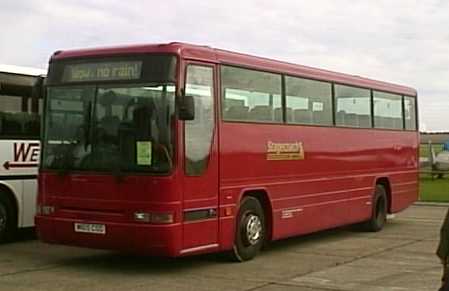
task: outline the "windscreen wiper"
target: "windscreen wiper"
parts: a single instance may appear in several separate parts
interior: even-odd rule
[[[91,119],[92,105],[92,101],[89,101],[87,108],[87,112],[85,112],[84,119],[84,124],[85,128],[84,133],[84,150],[87,151],[87,149],[91,142]]]
[[[119,132],[118,151],[118,159],[117,163],[113,166],[115,166],[113,170],[114,171],[114,175],[116,178],[118,182],[122,182],[126,176],[126,174],[124,174],[122,170],[123,158],[122,154],[123,156],[122,146],[124,142],[123,138],[124,138],[121,132]]]
[[[66,150],[65,148],[61,155],[60,162],[58,169],[58,174],[63,175],[61,176],[68,174],[71,167],[73,163],[73,156],[71,155],[72,151],[72,149],[68,148]]]

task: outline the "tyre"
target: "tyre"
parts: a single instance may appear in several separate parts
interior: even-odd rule
[[[263,246],[266,234],[266,229],[264,213],[263,209],[258,199],[248,196],[242,200],[236,223],[236,231],[232,254],[231,253],[233,259],[240,262],[250,260],[258,254]]]
[[[6,198],[1,195],[4,194],[0,192],[0,243],[7,241],[12,238],[15,228],[14,216],[13,215],[11,204]]]
[[[365,230],[373,232],[377,232],[381,230],[384,226],[386,222],[387,214],[387,209],[388,205],[386,191],[383,185],[376,185],[373,202],[373,205],[371,217],[364,225]]]

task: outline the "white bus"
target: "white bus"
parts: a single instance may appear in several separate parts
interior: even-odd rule
[[[0,243],[12,238],[14,233],[17,228],[34,226],[34,221],[37,185],[37,174],[40,146],[39,142],[41,115],[43,105],[42,94],[42,85],[44,81],[45,70],[5,65],[0,65]]]

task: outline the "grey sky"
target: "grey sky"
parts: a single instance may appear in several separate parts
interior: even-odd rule
[[[323,68],[411,86],[418,90],[420,98],[421,130],[449,130],[449,2],[438,0],[375,0],[307,0],[257,0],[198,1],[168,0],[162,1],[76,0],[1,0],[0,5],[0,63],[46,68],[48,59],[53,51],[62,49],[136,43],[148,43],[179,41],[201,44]]]

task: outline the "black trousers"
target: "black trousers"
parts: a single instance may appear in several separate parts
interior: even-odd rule
[[[439,291],[449,291],[449,278],[448,273],[449,269],[447,264],[443,266],[443,275],[442,279],[443,283]]]

